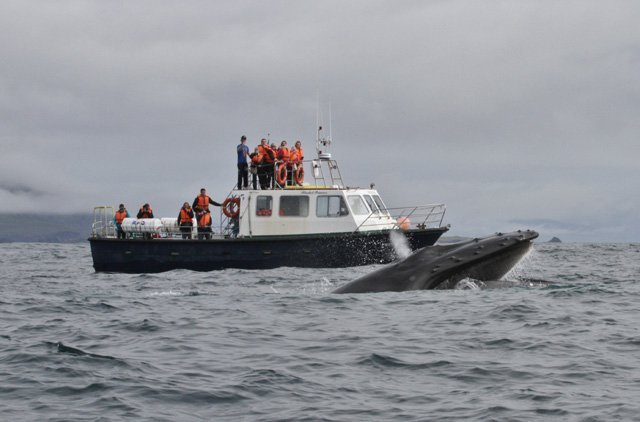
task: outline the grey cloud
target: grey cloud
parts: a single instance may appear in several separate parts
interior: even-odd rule
[[[90,210],[93,205],[126,203],[131,209],[149,200],[158,214],[172,215],[204,185],[221,201],[235,181],[234,147],[242,133],[248,135],[251,145],[269,132],[273,139],[303,138],[308,157],[312,154],[318,93],[326,111],[331,102],[334,149],[348,185],[366,185],[373,180],[390,206],[446,201],[452,230],[474,235],[509,229],[515,220],[551,219],[567,226],[599,226],[598,239],[628,239],[640,210],[637,169],[640,99],[640,6],[633,2],[484,2],[462,1],[430,2],[241,2],[229,3],[189,1],[178,4],[150,1],[120,3],[72,1],[34,3],[11,1],[0,4],[0,115],[0,186],[26,186],[46,193],[46,208],[72,212]],[[29,211],[43,207],[5,189],[0,211],[20,206]],[[626,208],[615,223],[609,216],[611,209]]]

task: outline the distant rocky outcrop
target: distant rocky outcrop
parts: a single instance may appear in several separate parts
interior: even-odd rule
[[[549,240],[549,243],[562,243],[562,241],[557,237],[551,237],[553,238]]]

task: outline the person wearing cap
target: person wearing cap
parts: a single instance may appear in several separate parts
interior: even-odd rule
[[[118,209],[115,213],[113,220],[112,220],[116,227],[117,237],[119,239],[126,239],[126,234],[122,228],[122,223],[125,218],[129,218],[130,216],[124,205],[125,204],[120,204]]]
[[[249,156],[250,152],[248,147],[246,144],[247,137],[243,135],[241,138],[240,144],[237,147],[237,160],[238,174],[237,187],[239,190],[244,189],[248,189],[248,165],[247,160]]]

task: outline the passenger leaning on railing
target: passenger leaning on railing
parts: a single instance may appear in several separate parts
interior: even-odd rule
[[[126,239],[126,234],[122,228],[122,223],[125,218],[129,218],[130,216],[124,205],[125,204],[120,204],[118,209],[115,213],[113,220],[112,220],[116,227],[117,237],[119,239]]]

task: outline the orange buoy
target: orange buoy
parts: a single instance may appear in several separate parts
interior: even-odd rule
[[[294,174],[294,178],[296,183],[301,186],[303,184],[304,180],[304,169],[302,165],[300,165],[297,169]]]
[[[235,218],[239,216],[240,204],[240,198],[227,198],[223,203],[222,208],[223,206],[223,212],[227,217],[231,218]]]
[[[278,166],[276,174],[276,180],[279,185],[284,186],[286,183],[287,175],[287,171],[286,167],[284,163],[282,163]]]

